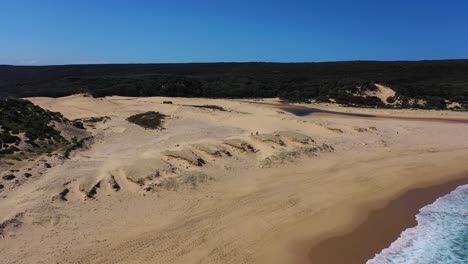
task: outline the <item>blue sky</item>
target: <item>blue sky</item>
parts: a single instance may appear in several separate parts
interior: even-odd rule
[[[468,1],[402,0],[384,1],[354,0],[267,1],[243,0],[231,1],[197,0],[135,1],[103,0],[36,0],[0,0],[0,64],[40,65],[51,64],[116,63],[242,61],[265,61],[288,62],[355,60],[411,60],[468,58]]]

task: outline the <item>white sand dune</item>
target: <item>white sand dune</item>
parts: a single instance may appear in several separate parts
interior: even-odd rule
[[[394,104],[388,102],[388,98],[393,97],[396,95],[396,92],[392,89],[389,87],[383,85],[377,84],[374,85],[377,87],[377,90],[368,92],[367,93],[366,95],[371,96],[375,96],[379,98],[384,104]]]

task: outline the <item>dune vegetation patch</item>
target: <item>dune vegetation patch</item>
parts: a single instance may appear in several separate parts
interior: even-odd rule
[[[175,177],[170,177],[164,178],[153,188],[150,189],[154,191],[161,190],[176,191],[181,188],[188,187],[194,189],[198,188],[201,185],[207,183],[215,179],[203,172],[197,171],[184,171],[179,175]]]
[[[192,187],[192,188],[196,188],[201,184],[205,183],[211,180],[213,180],[213,178],[202,172],[196,171],[189,171],[182,173],[180,177],[183,183]]]
[[[185,105],[188,106],[197,108],[208,109],[220,111],[229,111],[224,108],[220,106],[214,105]]]
[[[159,188],[170,191],[176,191],[179,187],[179,181],[174,177],[168,177],[170,178],[165,178],[160,181],[158,185]]]
[[[53,122],[71,122],[58,113],[50,112],[39,107],[26,100],[14,99],[5,99],[0,101],[0,155],[7,155],[12,154],[21,150],[20,145],[29,145],[31,150],[34,149],[39,151],[48,152],[48,147],[54,149],[60,146],[67,144],[67,141],[54,126]]]
[[[134,115],[127,118],[127,122],[128,121],[135,124],[140,126],[146,129],[163,129],[162,125],[165,118],[169,117],[168,116],[154,111],[150,111],[143,113]]]
[[[98,116],[96,117],[90,117],[86,118],[76,119],[72,121],[74,126],[79,128],[84,129],[86,125],[90,127],[94,127],[95,124],[100,122],[105,123],[112,119],[108,116]]]
[[[30,140],[43,139],[53,139],[57,141],[64,140],[59,131],[53,128],[52,122],[71,122],[58,113],[45,110],[25,100],[15,99],[5,99],[0,101],[0,124],[2,131],[2,139],[7,140],[7,143],[13,143],[17,142],[21,139],[15,135],[22,133]]]
[[[277,153],[266,158],[260,162],[260,167],[270,167],[287,163],[293,162],[303,157],[312,157],[316,156],[321,152],[331,152],[335,150],[331,145],[323,144],[319,146],[311,146],[295,147],[294,149],[281,151]]]
[[[80,140],[76,139],[76,137],[72,139],[72,144],[65,149],[64,156],[66,159],[70,158],[71,154],[76,151],[82,149],[86,147],[88,143],[92,141],[93,137],[90,137],[84,138]]]
[[[100,116],[98,117],[92,117],[83,119],[82,121],[85,122],[91,123],[104,122],[104,123],[108,121],[109,120],[111,120],[111,118],[107,116]]]
[[[20,161],[28,158],[32,156],[46,154],[50,156],[55,152],[62,151],[67,152],[67,150],[77,142],[70,142],[72,137],[77,141],[87,136],[87,132],[81,124],[77,122],[73,122],[64,117],[61,113],[48,111],[26,100],[18,99],[0,99],[0,157],[6,157]]]

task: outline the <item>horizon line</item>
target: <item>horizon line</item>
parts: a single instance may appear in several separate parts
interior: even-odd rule
[[[167,64],[165,65],[190,64],[309,64],[332,63],[338,63],[361,62],[432,62],[455,61],[464,61],[468,60],[468,58],[461,58],[455,59],[433,59],[411,60],[347,60],[325,61],[308,61],[296,62],[274,61],[223,61],[201,62],[126,62],[104,63],[80,63],[58,64],[39,64],[35,65],[21,64],[0,64],[0,67],[41,67],[64,66],[81,66],[104,65],[156,65],[161,64],[159,65]]]

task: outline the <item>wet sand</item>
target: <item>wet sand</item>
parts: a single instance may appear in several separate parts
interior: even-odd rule
[[[463,178],[426,188],[415,189],[407,192],[400,197],[392,201],[385,207],[372,212],[366,220],[350,233],[340,236],[327,239],[314,246],[309,253],[310,264],[361,264],[372,258],[383,249],[388,247],[394,241],[399,237],[400,233],[406,229],[417,225],[415,217],[419,212],[419,209],[429,204],[433,203],[436,199],[449,193],[461,185],[468,184],[468,174]]]

